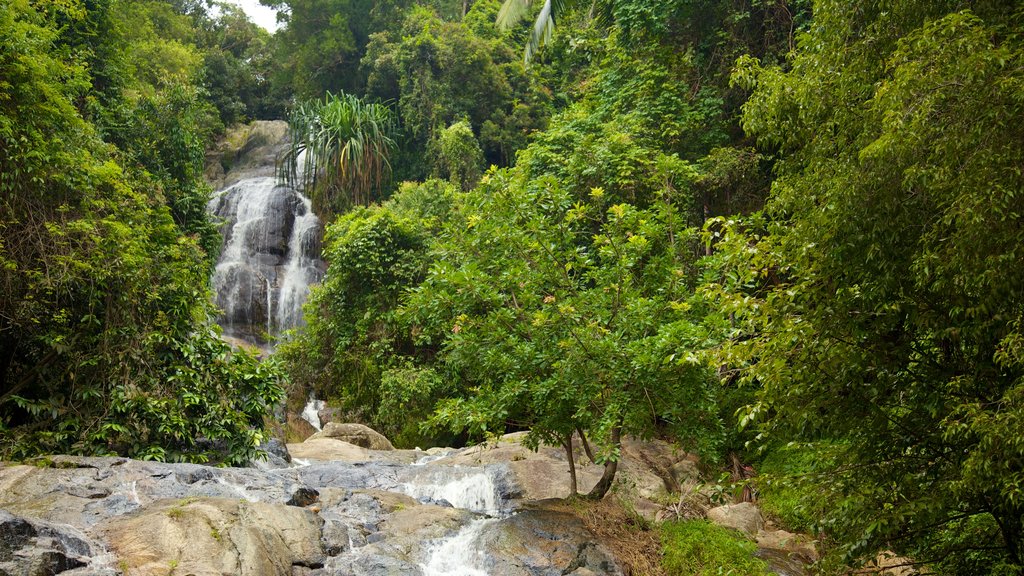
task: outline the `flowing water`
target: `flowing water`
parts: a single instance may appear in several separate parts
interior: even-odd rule
[[[227,336],[262,346],[284,331],[302,325],[302,306],[308,295],[310,287],[323,277],[323,264],[321,260],[320,223],[311,206],[310,200],[292,188],[282,185],[272,176],[257,175],[241,179],[217,192],[208,204],[208,211],[220,221],[224,244],[212,278],[216,303],[223,313],[219,320]],[[264,169],[253,174],[266,174]]]
[[[420,566],[424,576],[489,576],[481,567],[485,560],[484,552],[478,542],[479,537],[490,525],[497,522],[497,518],[482,518],[472,522],[461,530],[453,537],[434,544],[429,550],[429,560]]]
[[[322,400],[317,399],[311,394],[300,416],[318,431],[322,430],[319,413],[327,404]]]

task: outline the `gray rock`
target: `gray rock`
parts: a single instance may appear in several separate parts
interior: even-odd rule
[[[759,508],[750,502],[745,502],[738,504],[726,505],[710,509],[707,516],[710,521],[721,526],[737,530],[752,538],[763,528],[764,524]]]
[[[362,424],[330,422],[325,425],[322,431],[318,432],[308,439],[313,440],[323,438],[329,438],[343,441],[370,450],[381,450],[390,451],[395,449],[385,436]]]

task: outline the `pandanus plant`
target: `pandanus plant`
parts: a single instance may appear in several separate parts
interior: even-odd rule
[[[380,199],[384,186],[390,178],[391,170],[389,156],[396,146],[393,139],[394,121],[390,108],[386,104],[365,102],[356,96],[344,93],[334,94],[328,93],[323,99],[296,104],[289,117],[290,145],[278,165],[278,177],[290,185],[304,190],[313,201],[314,209],[321,217],[328,218],[352,206],[365,205]]]

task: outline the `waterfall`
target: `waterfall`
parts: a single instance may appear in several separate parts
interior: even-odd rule
[[[492,518],[483,518],[475,520],[463,528],[454,536],[448,539],[440,541],[430,547],[426,564],[420,564],[424,576],[489,576],[480,566],[485,558],[484,550],[478,545],[477,541],[485,529],[499,520]]]
[[[322,276],[322,264],[320,260],[320,228],[318,219],[312,210],[310,200],[291,188],[280,185],[273,177],[261,176],[242,179],[215,194],[208,206],[209,212],[222,222],[223,248],[212,279],[217,305],[223,312],[220,322],[227,336],[262,345],[285,330],[302,324],[302,305],[308,294],[310,285],[319,281]]]

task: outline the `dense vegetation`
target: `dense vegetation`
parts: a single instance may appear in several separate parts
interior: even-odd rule
[[[759,469],[764,509],[789,528],[813,532],[828,545],[823,571],[840,572],[890,548],[944,574],[1021,574],[1024,561],[1024,151],[1024,7],[1009,1],[600,0],[594,3],[479,0],[279,0],[284,26],[271,37],[234,8],[157,0],[0,0],[0,419],[5,458],[55,451],[236,462],[249,458],[269,407],[282,396],[278,367],[219,343],[205,284],[220,240],[204,209],[209,192],[201,180],[204,148],[223,127],[248,118],[290,118],[294,145],[281,173],[306,188],[325,219],[326,278],[307,303],[307,325],[277,348],[294,402],[312,391],[406,446],[465,441],[516,430],[571,451],[578,438],[607,471],[593,496],[602,496],[614,476],[623,434],[668,437],[712,462],[741,461]],[[667,567],[704,570],[688,543],[712,536],[737,571],[757,571],[727,538],[698,523],[666,527]],[[305,171],[290,162],[305,150]]]
[[[224,51],[222,44],[238,47],[231,35],[266,37],[235,13],[197,23],[163,2],[38,2],[4,0],[0,5],[0,223],[0,429],[3,457],[16,458],[47,452],[126,455],[173,460],[244,462],[254,455],[267,411],[282,395],[279,371],[244,352],[232,350],[216,336],[207,284],[220,239],[204,210],[209,189],[201,180],[205,145],[222,120],[237,121],[246,105],[231,85],[219,100],[211,97],[219,84],[204,86],[207,64],[231,62],[240,67],[250,65]],[[225,76],[208,75],[216,83],[229,81]]]

